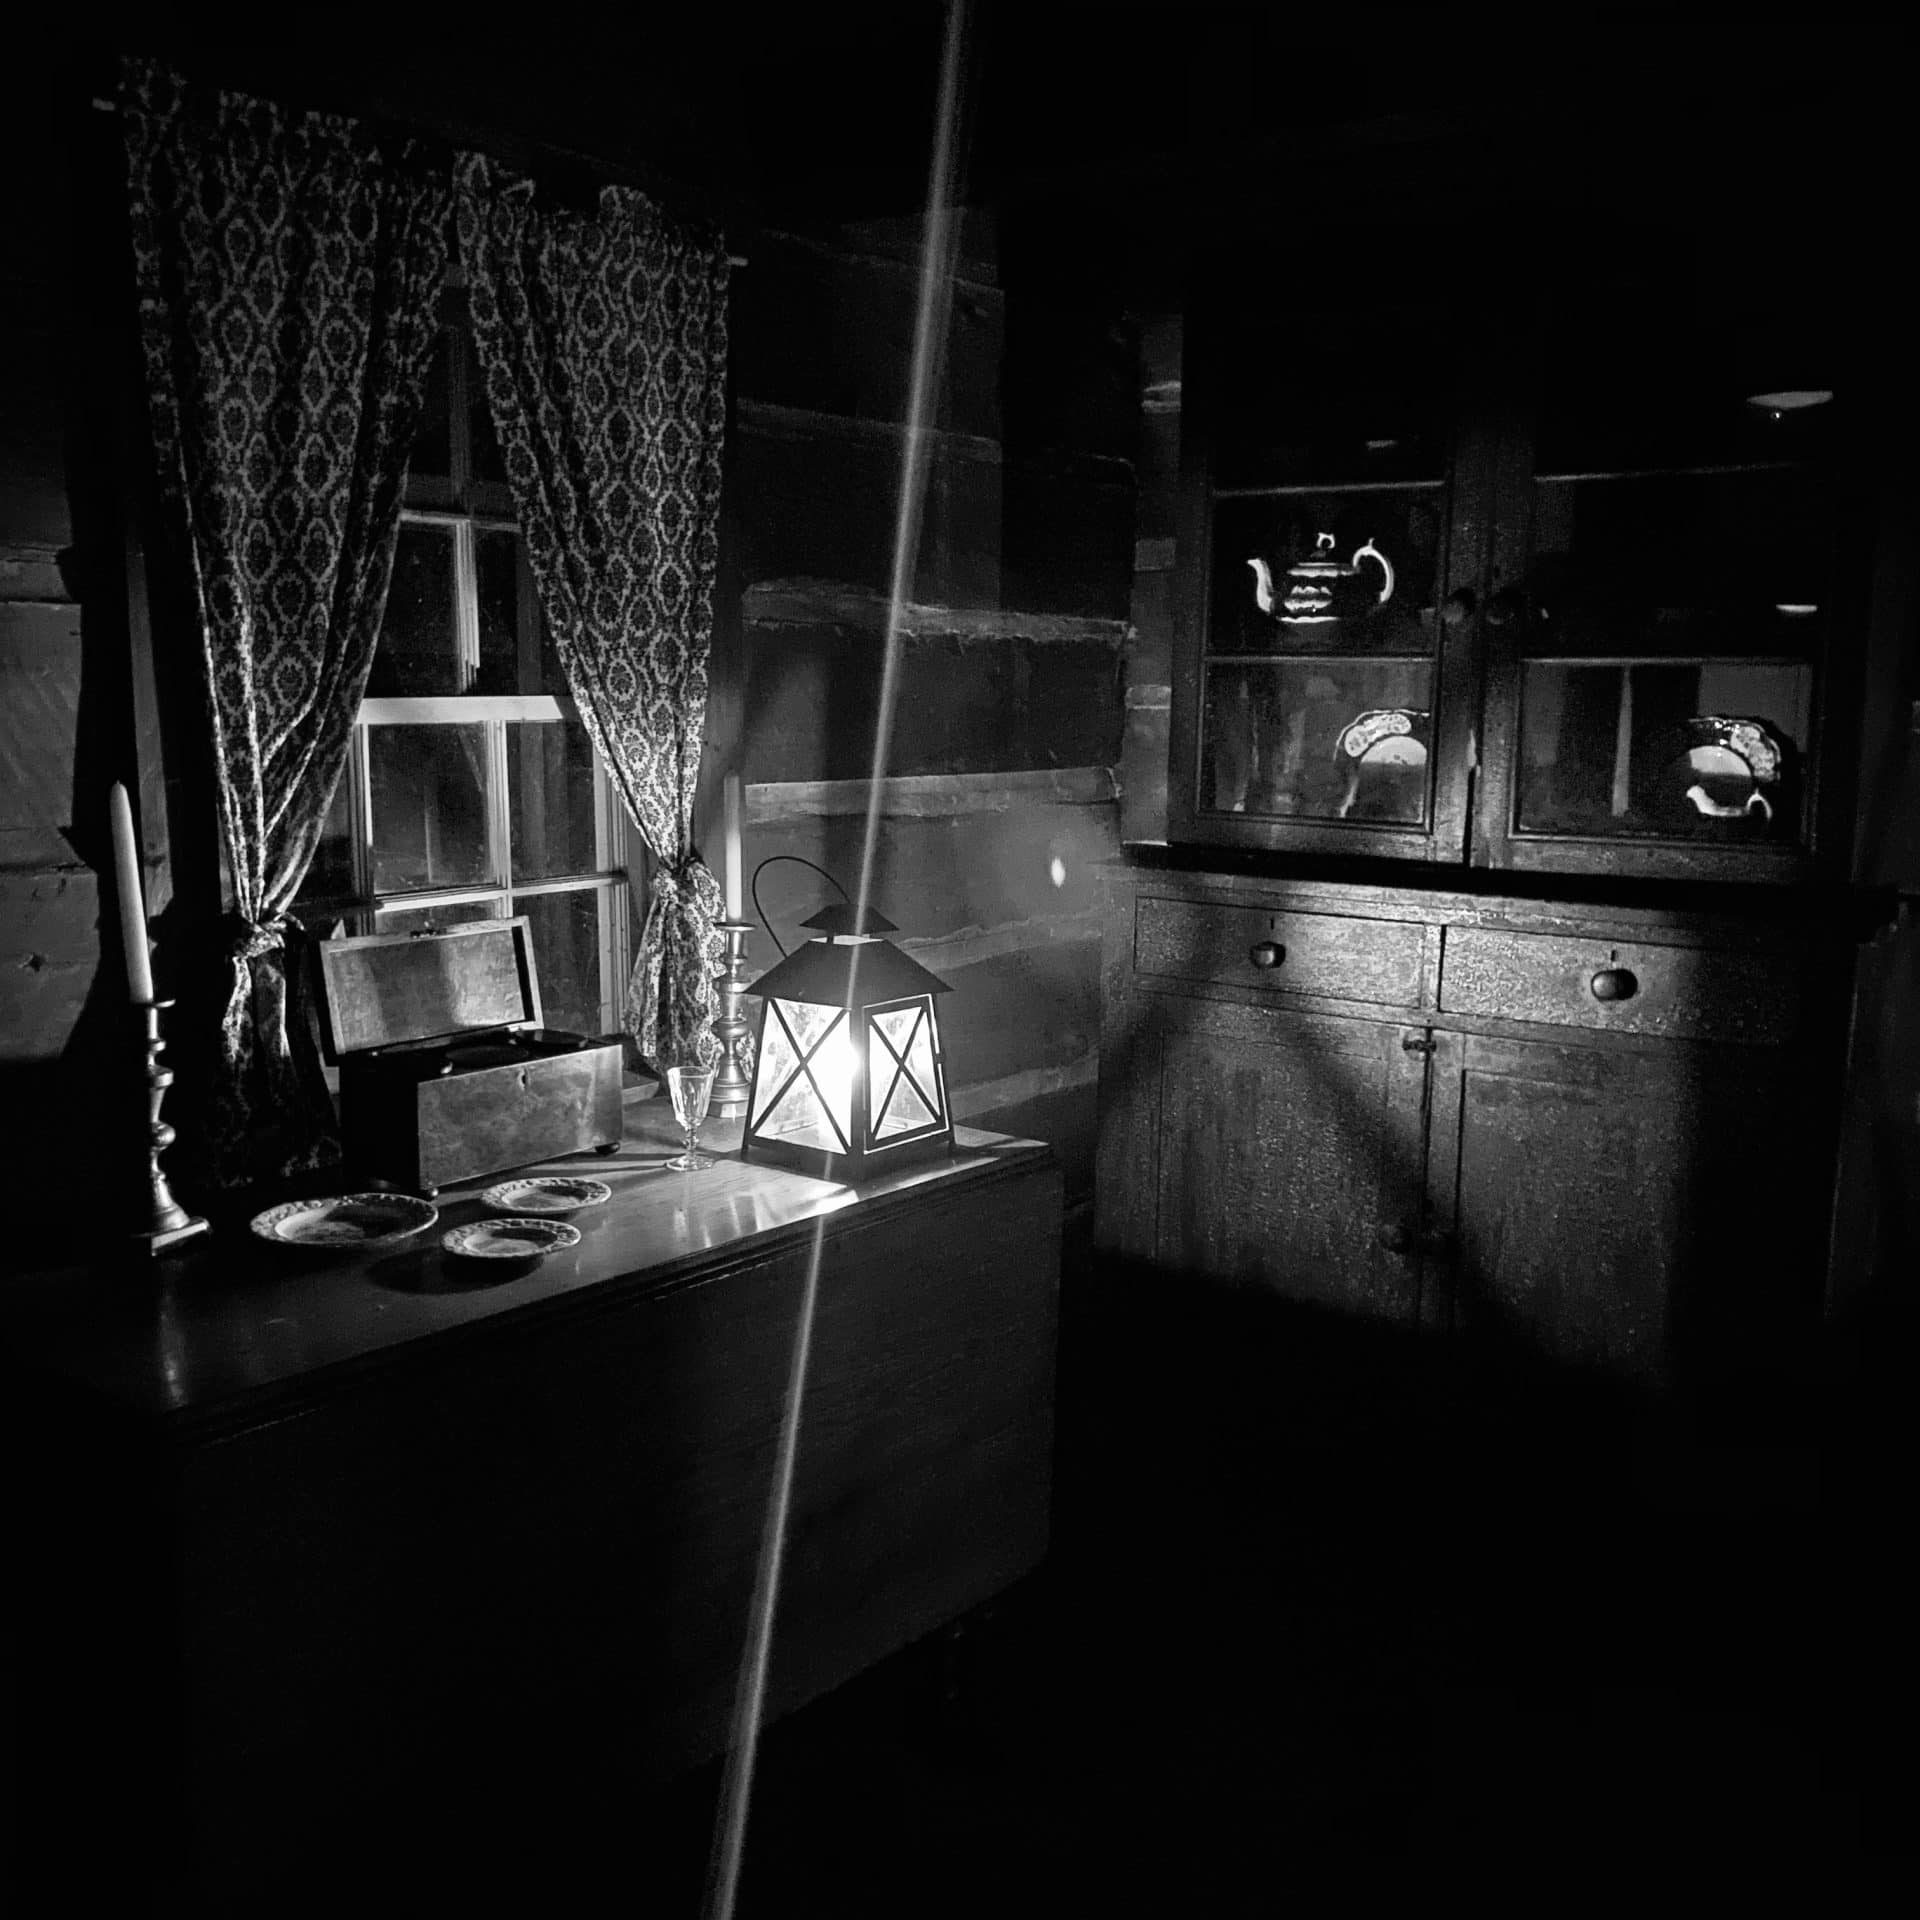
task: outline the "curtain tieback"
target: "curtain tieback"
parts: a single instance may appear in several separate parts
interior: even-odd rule
[[[300,923],[289,914],[273,913],[256,920],[238,913],[227,916],[226,925],[230,958],[240,963],[287,948],[305,932]]]
[[[660,864],[653,875],[653,885],[679,900],[696,901],[702,890],[699,884],[700,875],[712,876],[697,850],[691,850],[678,860]]]

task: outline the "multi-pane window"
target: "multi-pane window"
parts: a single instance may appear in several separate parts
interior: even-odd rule
[[[343,921],[353,933],[402,932],[512,914],[528,917],[547,1025],[594,1034],[618,1031],[634,921],[624,811],[590,745],[542,619],[457,296],[451,295],[429,391],[426,423],[414,449],[387,607],[350,759],[298,907],[309,922]]]

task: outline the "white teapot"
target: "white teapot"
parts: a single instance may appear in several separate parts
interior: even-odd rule
[[[1370,612],[1389,602],[1396,584],[1393,566],[1370,539],[1359,547],[1345,565],[1332,557],[1336,539],[1330,532],[1317,534],[1315,554],[1287,569],[1285,593],[1276,602],[1275,585],[1268,562],[1258,557],[1247,560],[1256,580],[1256,602],[1261,612],[1275,615],[1286,624],[1300,626],[1330,623],[1356,612]],[[1355,606],[1356,596],[1348,583],[1359,580],[1365,559],[1378,565],[1382,578],[1377,595],[1365,606]]]

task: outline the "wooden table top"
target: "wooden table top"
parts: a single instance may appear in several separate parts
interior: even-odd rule
[[[334,1369],[375,1365],[420,1339],[458,1337],[517,1315],[536,1317],[592,1308],[584,1297],[606,1287],[647,1289],[686,1284],[806,1238],[852,1207],[911,1203],[958,1180],[983,1177],[1051,1154],[1042,1144],[957,1127],[955,1152],[853,1187],[738,1158],[740,1120],[710,1120],[700,1142],[717,1163],[706,1172],[671,1173],[662,1164],[681,1144],[667,1102],[659,1098],[629,1107],[626,1140],[610,1156],[576,1155],[443,1190],[437,1222],[400,1247],[355,1255],[273,1248],[242,1226],[226,1227],[156,1261],[25,1274],[0,1289],[0,1335],[30,1370],[74,1380],[129,1415],[192,1427],[301,1397]],[[601,1180],[614,1191],[609,1202],[565,1216],[581,1233],[580,1245],[505,1271],[443,1251],[442,1233],[491,1213],[479,1194],[499,1179],[561,1173]]]

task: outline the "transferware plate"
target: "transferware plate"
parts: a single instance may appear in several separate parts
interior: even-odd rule
[[[442,1246],[450,1253],[468,1258],[506,1260],[531,1260],[579,1243],[581,1237],[577,1229],[563,1222],[539,1217],[502,1217],[471,1223],[451,1230],[442,1236]]]
[[[599,1181],[580,1177],[551,1176],[516,1179],[486,1188],[480,1197],[487,1206],[516,1215],[559,1215],[606,1202],[611,1196],[611,1187]]]
[[[273,1243],[300,1248],[357,1252],[376,1249],[400,1243],[432,1225],[439,1218],[437,1208],[421,1198],[401,1193],[367,1192],[290,1202],[255,1215],[250,1224],[254,1234]]]

